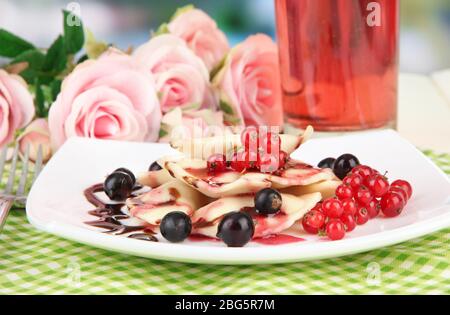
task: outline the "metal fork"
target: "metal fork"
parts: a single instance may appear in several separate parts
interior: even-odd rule
[[[0,233],[1,231],[11,208],[15,202],[21,205],[25,205],[27,197],[26,187],[29,174],[34,173],[32,181],[33,184],[42,169],[43,163],[43,151],[42,146],[39,146],[37,155],[33,171],[30,171],[29,159],[30,153],[30,146],[28,145],[22,161],[23,167],[19,179],[18,174],[18,163],[20,158],[19,153],[19,146],[16,145],[13,154],[10,171],[4,190],[0,190]],[[7,150],[6,146],[0,154],[0,183],[1,183],[6,170]],[[19,182],[15,190],[16,185],[15,184],[17,178]]]

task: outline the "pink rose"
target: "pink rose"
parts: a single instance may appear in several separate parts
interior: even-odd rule
[[[159,135],[161,112],[152,75],[131,57],[111,48],[97,60],[88,60],[77,66],[74,70],[63,82],[61,92],[49,112],[49,123],[53,148],[56,149],[62,145],[67,138],[75,136],[103,139],[134,141],[156,141]]]
[[[0,69],[0,147],[4,146],[11,142],[14,138],[16,130],[25,127],[32,119],[35,113],[35,110],[32,97],[27,88],[25,81],[17,75],[8,74],[5,70]]]
[[[202,60],[191,51],[184,41],[174,35],[164,34],[153,38],[147,43],[139,47],[135,52],[134,57],[140,62],[155,76],[156,82],[156,87],[160,97],[161,107],[162,111],[166,113],[176,107],[189,108],[210,107],[215,108],[215,100],[210,87],[208,70]]]
[[[195,53],[198,56],[203,60],[209,70],[212,70],[222,59],[229,50],[229,46],[228,41],[225,35],[217,26],[216,22],[202,10],[193,8],[189,8],[174,16],[174,18],[168,23],[167,27],[170,33],[182,38]]]
[[[159,142],[168,142],[182,138],[184,139],[193,138],[209,137],[211,136],[222,135],[224,131],[223,118],[222,112],[208,109],[186,111],[182,111],[179,107],[163,115],[161,126],[162,136]]]
[[[30,125],[29,124],[22,134],[18,139],[19,148],[22,155],[24,155],[29,146],[29,156],[32,161],[36,161],[40,145],[42,148],[42,153],[43,163],[47,162],[50,158],[52,154],[51,150],[50,133],[48,125],[47,120],[43,118],[35,119]]]
[[[253,125],[282,126],[283,122],[283,114],[281,100],[281,92],[278,57],[277,45],[266,35],[259,34],[248,37],[245,41],[232,49],[226,58],[224,65],[213,79],[214,86],[219,90],[220,96],[220,107],[224,113],[224,118],[227,123],[233,125]]]

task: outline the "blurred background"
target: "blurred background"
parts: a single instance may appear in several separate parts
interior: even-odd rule
[[[193,0],[189,1],[171,0],[79,0],[74,4],[79,6],[84,25],[94,33],[97,38],[116,45],[124,50],[130,46],[135,47],[148,40],[150,32],[169,19],[177,7],[191,3],[209,13],[226,33],[231,43],[235,44],[251,33],[262,32],[275,37],[274,5],[272,0]],[[401,72],[428,73],[450,67],[450,0],[401,0],[401,21],[400,64]],[[55,0],[0,0],[0,27],[11,31],[42,47],[47,47],[62,29],[61,10],[75,2]]]

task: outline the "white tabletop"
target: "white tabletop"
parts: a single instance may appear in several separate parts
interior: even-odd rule
[[[399,81],[399,102],[398,129],[399,133],[421,149],[430,149],[444,153],[450,153],[450,69],[445,71],[441,71],[430,76],[419,75],[415,74],[401,74]]]

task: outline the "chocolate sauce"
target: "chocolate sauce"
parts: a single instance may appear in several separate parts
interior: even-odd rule
[[[142,233],[137,233],[129,235],[128,237],[141,240],[157,242],[157,239],[151,234],[155,234],[146,226],[132,226],[123,224],[121,220],[127,219],[131,218],[121,210],[126,206],[125,203],[119,203],[109,204],[105,203],[96,196],[96,193],[104,192],[103,184],[97,184],[88,188],[84,191],[84,195],[87,201],[97,208],[88,212],[89,214],[98,218],[97,220],[85,222],[88,225],[100,228],[105,229],[104,233],[108,233],[116,235],[120,235],[138,231],[142,231]],[[142,188],[137,186],[134,190]]]
[[[154,236],[149,234],[143,233],[136,233],[128,236],[130,238],[141,240],[154,242],[158,242],[157,238]]]

